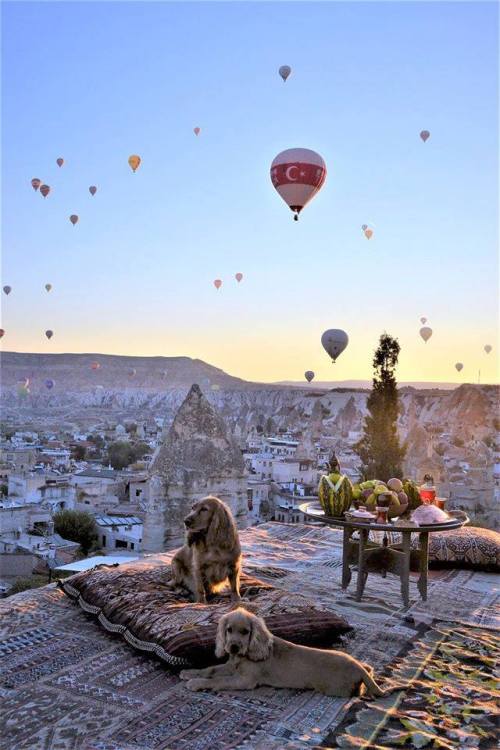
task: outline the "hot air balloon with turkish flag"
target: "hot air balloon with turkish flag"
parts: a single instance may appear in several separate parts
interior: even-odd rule
[[[282,198],[288,205],[294,214],[294,220],[297,221],[300,212],[312,199],[322,187],[326,179],[327,170],[324,160],[318,153],[306,148],[292,148],[279,153],[272,162],[270,173],[273,185]]]

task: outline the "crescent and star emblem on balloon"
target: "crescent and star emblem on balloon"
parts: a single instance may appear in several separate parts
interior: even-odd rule
[[[298,177],[292,177],[291,175],[291,171],[293,170],[297,170],[298,172],[298,167],[294,165],[293,165],[289,167],[288,167],[285,172],[286,178],[291,181],[297,181]]]

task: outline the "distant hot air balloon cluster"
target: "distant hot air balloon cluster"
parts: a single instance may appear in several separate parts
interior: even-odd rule
[[[365,236],[369,241],[373,235],[373,230],[369,225],[365,224],[363,224],[361,228]]]
[[[218,278],[213,281],[213,284],[218,291],[221,288],[223,284],[223,280]],[[239,272],[234,275],[235,280],[239,283],[241,282],[243,278],[243,273]]]

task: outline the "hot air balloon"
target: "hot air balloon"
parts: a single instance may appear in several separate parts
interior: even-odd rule
[[[48,390],[51,390],[54,386],[55,385],[55,381],[52,379],[46,379],[45,381],[45,385]]]
[[[420,133],[420,137],[425,144],[426,140],[430,137],[430,132],[427,130],[422,130]]]
[[[194,134],[197,136],[199,135],[201,131],[200,127],[195,127],[193,130]]]
[[[367,230],[368,226],[369,225],[363,224],[362,227],[361,226],[363,232]]]
[[[217,290],[222,286],[222,280],[218,279],[215,279],[213,283]]]
[[[136,374],[136,369],[134,368],[130,368],[128,372],[129,377],[134,377]]]
[[[70,222],[74,225],[73,226],[79,221],[79,219],[78,215],[71,215],[69,218]]]
[[[425,317],[421,317],[420,320],[423,326],[427,322],[427,318]]]
[[[161,373],[162,377],[165,378],[167,377],[168,373],[168,371],[166,370],[162,370]]]
[[[5,335],[5,331],[4,329],[0,329],[0,338],[1,338]]]
[[[238,283],[240,283],[243,277],[243,274],[241,273],[236,273],[235,275],[235,279],[236,279]]]
[[[429,340],[433,333],[432,329],[429,327],[425,327],[425,326],[420,329],[420,335],[424,341],[425,343]]]
[[[64,159],[60,157],[58,158],[57,158],[56,162],[59,167],[63,167],[62,166],[64,163]]]
[[[135,173],[141,162],[141,157],[137,155],[131,155],[128,160],[128,162],[134,173]]]
[[[492,346],[488,344],[484,346],[484,350],[488,355],[492,350]]]
[[[53,331],[49,329],[50,330],[46,330],[45,333],[46,337],[50,340],[53,336]]]
[[[47,292],[50,292],[52,288],[52,284],[48,283],[46,285],[45,283],[45,288]]]
[[[41,180],[37,178],[34,178],[31,180],[31,184],[34,190],[37,191],[41,184]]]
[[[284,65],[279,68],[279,74],[282,78],[285,83],[286,81],[289,76],[291,72],[291,68],[287,65]]]
[[[459,362],[458,361],[455,365],[456,370],[459,372],[463,369],[463,363]]]
[[[3,287],[3,290],[6,295],[9,295],[12,290],[12,287],[8,285],[7,285]]]
[[[312,150],[303,148],[294,148],[283,151],[276,156],[272,163],[270,172],[273,185],[282,198],[288,205],[294,214],[294,219],[298,221],[298,215],[304,207],[316,194],[321,188],[325,181],[327,172],[325,163],[322,157]]]
[[[50,186],[46,185],[47,184],[42,184],[39,189],[43,197],[46,198],[48,194],[49,194],[51,189]]]
[[[91,369],[95,371],[99,369],[100,367],[100,363],[98,362],[92,362],[90,366],[91,366]]]
[[[338,357],[344,350],[348,344],[348,335],[343,330],[337,329],[329,329],[322,334],[321,341],[322,344],[327,353],[331,356],[333,362],[335,362]]]
[[[97,187],[92,185],[92,186],[89,187],[89,191],[92,196],[94,196],[97,190]]]
[[[312,371],[306,371],[304,374],[305,378],[309,384],[314,378],[316,374]]]
[[[369,228],[367,228],[364,232],[365,237],[369,240],[373,235],[373,230]]]

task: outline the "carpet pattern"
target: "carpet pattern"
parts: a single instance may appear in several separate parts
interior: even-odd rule
[[[307,691],[262,689],[229,693],[191,693],[160,661],[136,653],[120,639],[106,633],[53,585],[0,601],[0,750],[303,750],[315,747],[334,747],[330,739],[343,721],[351,703]],[[343,616],[356,628],[354,638],[345,639],[342,649],[375,665],[379,681],[384,684],[383,674],[414,642],[417,648],[436,619],[466,623],[482,634],[494,623],[495,603],[491,575],[457,570],[443,572],[429,578],[429,602],[421,602],[414,584],[410,587],[411,610],[403,610],[398,578],[369,575],[362,603],[354,602],[354,580],[347,592],[340,591],[341,533],[329,528],[270,523],[241,532],[246,571],[291,593],[299,593]]]
[[[394,665],[391,676],[399,683],[410,682],[410,690],[395,693],[367,704],[357,701],[333,736],[328,738],[332,747],[382,750],[395,747],[452,750],[456,748],[475,748],[489,750],[496,747],[500,699],[500,682],[495,671],[500,662],[500,639],[495,633],[449,623],[439,623],[430,628],[418,642],[411,646],[407,654]]]

